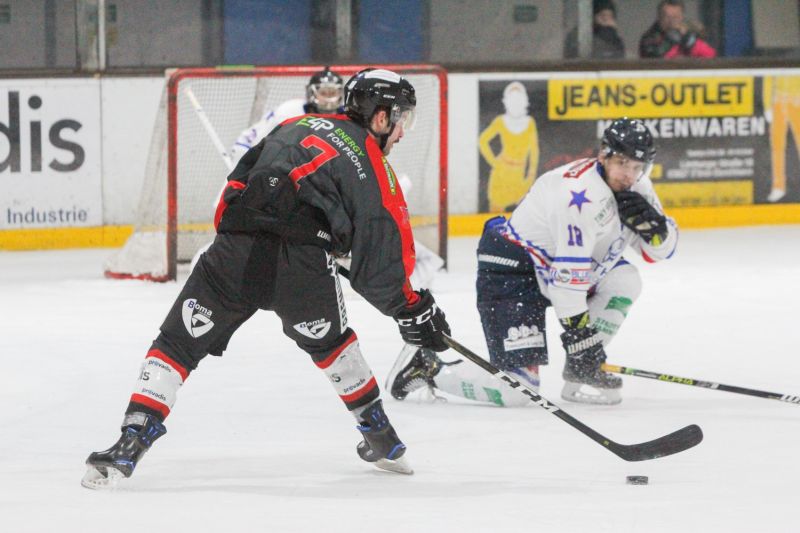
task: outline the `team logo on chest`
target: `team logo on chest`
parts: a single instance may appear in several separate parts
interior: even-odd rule
[[[199,337],[206,333],[213,328],[214,323],[211,319],[212,311],[204,306],[198,304],[196,299],[188,299],[184,301],[182,308],[182,316],[185,327],[191,336],[195,338]]]
[[[616,204],[612,196],[608,196],[605,200],[602,201],[602,208],[598,214],[594,217],[594,221],[600,226],[604,226],[610,222],[613,218],[617,211],[616,208]]]
[[[307,116],[299,120],[297,124],[299,125],[308,127],[315,131],[324,130],[333,130],[333,123],[326,119],[311,116]]]
[[[586,197],[587,189],[585,189],[579,192],[573,191],[569,191],[572,197],[567,207],[576,206],[579,212],[581,212],[583,204],[587,203],[591,203],[591,200]]]

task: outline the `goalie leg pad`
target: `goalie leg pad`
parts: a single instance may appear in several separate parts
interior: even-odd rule
[[[530,404],[529,398],[472,364],[446,364],[435,378],[435,384],[437,389],[452,395],[474,401],[496,405],[502,407],[522,407]],[[520,369],[506,371],[519,381],[537,391],[539,386],[537,373],[535,382],[533,378],[534,372]]]

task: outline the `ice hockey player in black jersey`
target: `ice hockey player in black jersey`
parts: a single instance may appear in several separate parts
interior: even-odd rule
[[[404,342],[439,351],[445,350],[442,334],[450,332],[444,315],[437,307],[429,291],[413,292],[408,278],[413,269],[415,254],[406,204],[395,175],[385,157],[413,124],[416,100],[413,86],[404,78],[389,70],[365,69],[346,82],[345,114],[297,116],[286,121],[244,155],[228,178],[228,183],[216,212],[217,238],[188,278],[148,351],[123,420],[121,437],[110,449],[90,454],[82,484],[89,488],[106,488],[129,476],[153,443],[167,432],[164,422],[176,400],[177,392],[207,354],[221,356],[234,332],[259,309],[274,311],[282,321],[284,333],[312,357],[313,362],[324,372],[349,411],[355,416],[362,439],[357,448],[358,456],[382,469],[409,474],[413,472],[404,456],[406,448],[384,412],[377,382],[361,352],[356,334],[349,326],[334,257],[351,253],[350,285],[379,311],[396,319]]]

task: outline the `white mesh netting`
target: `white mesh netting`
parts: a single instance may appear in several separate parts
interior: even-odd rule
[[[175,151],[170,155],[168,148],[168,97],[165,89],[154,129],[133,235],[119,251],[109,258],[105,266],[106,274],[112,277],[129,277],[160,280],[170,278],[170,258],[167,252],[168,232],[168,165],[171,156],[177,161],[177,189],[174,197],[177,208],[177,262],[189,261],[198,249],[213,239],[213,218],[216,201],[229,170],[207,129],[186,94],[185,87],[190,87],[221,144],[229,150],[241,132],[284,101],[303,96],[309,77],[320,68],[295,68],[290,73],[266,69],[250,69],[244,76],[241,71],[209,69],[174,71],[173,77],[180,74],[174,102],[177,121]],[[447,207],[440,202],[441,173],[440,158],[445,149],[439,142],[443,93],[439,77],[435,71],[423,73],[396,69],[408,78],[415,88],[417,96],[417,122],[413,131],[407,133],[388,158],[398,176],[407,176],[414,186],[405,191],[416,239],[435,251],[441,250],[439,223],[440,210]],[[346,79],[357,69],[333,66],[332,68]]]

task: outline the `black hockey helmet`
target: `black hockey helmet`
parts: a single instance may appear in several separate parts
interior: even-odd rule
[[[338,108],[342,106],[344,99],[344,87],[342,77],[330,70],[329,66],[325,66],[323,70],[317,72],[312,75],[307,85],[306,90],[307,101],[314,111],[325,113],[331,113],[336,112]]]
[[[408,80],[393,71],[382,69],[367,68],[355,74],[345,85],[345,112],[351,119],[365,127],[369,128],[370,121],[377,110],[384,109],[388,112],[392,126],[402,122],[404,129],[409,130],[413,127],[415,116],[416,98],[414,88]]]
[[[625,118],[613,120],[605,130],[602,137],[602,147],[606,156],[618,154],[627,158],[643,162],[648,166],[653,163],[656,153],[652,134],[642,120]]]

